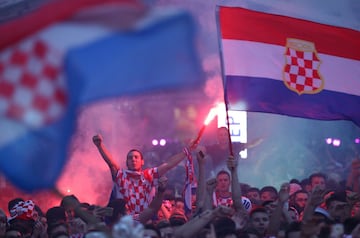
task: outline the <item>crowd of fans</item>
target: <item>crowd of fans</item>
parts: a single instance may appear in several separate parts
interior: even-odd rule
[[[205,149],[192,144],[188,145],[184,151],[177,154],[165,163],[153,168],[143,169],[144,160],[140,151],[132,150],[127,155],[127,169],[120,169],[112,160],[111,155],[107,153],[100,136],[94,136],[93,141],[110,169],[114,184],[112,195],[106,207],[81,201],[74,195],[63,196],[58,205],[43,211],[41,205],[19,197],[9,200],[7,208],[0,209],[0,237],[14,238],[18,237],[47,238],[70,237],[91,237],[168,238],[172,237],[197,238],[282,237],[330,237],[334,238],[347,237],[360,237],[360,187],[359,183],[360,171],[360,158],[354,158],[347,179],[337,183],[329,182],[326,175],[320,172],[311,174],[308,178],[300,180],[294,178],[283,183],[279,188],[270,185],[259,188],[240,182],[237,174],[238,158],[228,155],[225,169],[218,170],[215,178],[207,178],[208,170],[204,153]],[[185,158],[191,158],[198,169],[194,173],[196,184],[192,190],[191,208],[189,208],[184,195],[168,187],[166,173]]]

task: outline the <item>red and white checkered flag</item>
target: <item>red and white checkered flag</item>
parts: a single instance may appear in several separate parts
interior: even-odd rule
[[[7,117],[20,122],[30,127],[39,127],[55,120],[61,116],[65,111],[68,102],[65,82],[61,70],[62,56],[43,41],[35,38],[27,40],[16,46],[3,51],[0,55],[0,115]]]

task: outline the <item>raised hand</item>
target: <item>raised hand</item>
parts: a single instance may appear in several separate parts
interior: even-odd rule
[[[324,201],[324,197],[326,193],[318,184],[317,186],[315,186],[313,190],[310,194],[308,203],[309,203],[314,206],[318,206],[319,205]]]
[[[234,171],[237,167],[238,162],[237,159],[236,160],[233,156],[229,156],[226,162],[227,164],[227,166],[230,171]]]
[[[210,193],[212,193],[216,187],[217,183],[216,178],[213,178],[209,179],[206,183],[206,190]]]
[[[279,201],[283,203],[287,202],[289,199],[289,195],[290,187],[289,183],[283,183],[281,186],[281,187],[279,191]]]
[[[92,139],[94,144],[98,147],[100,146],[103,140],[102,136],[98,134],[96,135],[94,135]]]

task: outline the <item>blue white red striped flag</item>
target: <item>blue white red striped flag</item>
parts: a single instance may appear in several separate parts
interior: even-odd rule
[[[306,20],[260,12],[238,7],[228,7],[218,6],[217,10],[223,63],[225,96],[228,103],[229,109],[273,113],[306,118],[325,120],[350,120],[360,126],[360,71],[360,32],[349,28],[334,26]]]
[[[192,197],[193,188],[196,187],[196,181],[194,171],[193,158],[191,152],[186,148],[185,147],[184,151],[187,157],[187,159],[185,163],[185,169],[186,173],[184,189],[183,188],[184,206],[185,210],[188,214],[192,212]]]
[[[192,18],[187,12],[163,9],[148,9],[136,1],[124,0],[89,0],[67,1],[57,0],[48,3],[36,11],[18,19],[0,25],[0,170],[15,185],[22,189],[29,191],[46,188],[53,188],[67,160],[67,149],[74,131],[77,110],[88,103],[115,96],[132,95],[170,89],[177,89],[200,86],[204,80],[199,62],[195,52],[195,29]]]

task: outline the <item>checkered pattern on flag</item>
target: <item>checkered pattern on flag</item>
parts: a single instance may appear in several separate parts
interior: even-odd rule
[[[107,98],[113,98],[129,95],[136,95],[169,90],[179,90],[202,85],[204,81],[200,63],[196,54],[194,38],[196,31],[192,16],[185,10],[149,8],[139,1],[133,0],[80,0],[72,1],[54,0],[46,3],[34,11],[20,18],[0,24],[0,171],[16,186],[27,191],[53,188],[57,181],[69,157],[69,147],[77,120],[77,114],[80,108]],[[138,191],[139,196],[147,191]]]
[[[217,6],[219,34],[223,64],[225,100],[230,110],[272,113],[290,116],[322,120],[351,120],[360,127],[360,111],[355,109],[360,107],[360,46],[360,31],[343,26],[328,25],[326,21],[314,22],[305,17],[293,18],[286,10],[272,9],[283,13],[275,14],[238,7]],[[318,20],[322,17],[330,17],[326,16],[315,16]]]
[[[37,38],[32,38],[0,53],[0,116],[5,116],[26,125],[30,127],[39,127],[52,122],[60,117],[65,111],[67,104],[67,94],[65,81],[62,75],[62,57],[56,50],[51,48],[47,43]]]
[[[323,87],[324,83],[320,75],[319,70],[320,64],[320,60],[315,50],[314,44],[293,39],[288,39],[286,51],[285,55],[286,63],[284,70],[284,80],[289,89],[293,90],[299,94],[306,93],[312,93],[319,92]],[[296,48],[292,48],[293,44]],[[302,46],[304,50],[300,50]]]

